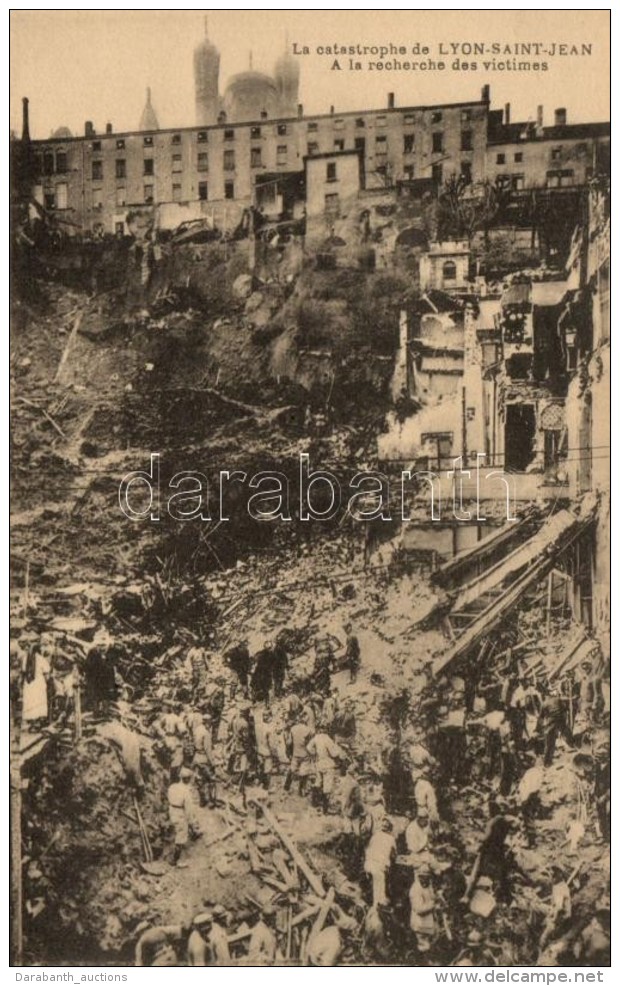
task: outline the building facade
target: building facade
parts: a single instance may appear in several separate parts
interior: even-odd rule
[[[299,83],[298,61],[286,53],[278,59],[273,77],[250,70],[232,77],[221,98],[218,90],[219,53],[206,37],[195,52],[196,127],[158,129],[149,91],[141,123],[150,122],[150,129],[115,134],[110,123],[100,135],[88,121],[83,136],[74,137],[63,127],[47,140],[28,140],[37,174],[32,196],[46,208],[61,214],[69,231],[116,233],[126,230],[126,213],[179,202],[194,216],[216,216],[226,229],[235,225],[243,208],[256,203],[256,188],[268,178],[304,174],[308,158],[354,151],[360,159],[360,188],[370,190],[396,187],[400,183],[427,183],[436,189],[453,175],[473,184],[487,180],[512,190],[580,188],[608,165],[610,124],[566,124],[566,110],[557,110],[555,126],[509,123],[509,111],[490,110],[490,87],[483,86],[480,100],[430,106],[397,107],[390,93],[384,109],[304,116],[302,106],[296,103]]]
[[[119,232],[127,211],[173,202],[205,203],[201,211],[210,214],[206,203],[234,202],[243,207],[253,202],[254,190],[266,173],[280,175],[304,172],[306,158],[354,150],[361,161],[361,187],[378,189],[392,186],[399,179],[433,178],[438,185],[450,174],[465,174],[474,181],[483,178],[485,171],[488,105],[486,90],[484,100],[439,106],[396,108],[391,97],[387,109],[303,117],[272,118],[268,116],[238,123],[221,122],[211,126],[114,133],[109,125],[104,134],[96,134],[88,123],[84,136],[31,142],[39,176],[32,193],[41,204],[60,213],[80,231]]]

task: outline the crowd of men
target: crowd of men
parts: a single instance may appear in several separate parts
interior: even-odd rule
[[[597,688],[573,673],[555,685],[531,674],[509,650],[502,666],[484,670],[468,667],[462,677],[447,678],[424,689],[414,707],[406,689],[394,699],[387,717],[391,725],[380,767],[381,796],[369,796],[369,773],[356,774],[361,761],[355,752],[356,707],[346,693],[361,668],[360,644],[349,624],[344,645],[329,635],[315,641],[313,673],[303,689],[290,688],[290,659],[283,638],[267,643],[252,657],[244,640],[223,655],[233,682],[221,675],[209,680],[208,659],[198,647],[188,651],[187,666],[197,711],[186,712],[182,702],[172,703],[154,726],[170,776],[168,799],[174,838],[173,862],[187,866],[186,847],[199,832],[195,804],[217,806],[221,786],[246,806],[246,786],[256,783],[274,794],[287,791],[309,798],[316,812],[341,816],[343,860],[349,876],[360,886],[367,911],[358,924],[345,914],[330,929],[336,946],[315,957],[317,965],[336,960],[354,939],[378,959],[407,955],[411,961],[471,965],[513,961],[509,943],[489,940],[489,921],[502,905],[509,907],[526,887],[537,889],[538,900],[529,929],[531,956],[544,962],[547,952],[564,948],[571,961],[587,964],[605,951],[608,915],[603,907],[592,919],[596,927],[584,945],[574,923],[568,864],[550,867],[543,857],[538,881],[520,867],[515,846],[537,847],[539,821],[544,815],[541,793],[546,769],[554,763],[560,738],[572,757],[571,773],[581,793],[588,788],[585,808],[599,838],[609,840],[608,757],[605,699]],[[475,791],[480,799],[484,827],[473,864],[466,872],[454,805]],[[259,937],[269,942],[278,937],[263,914]],[[219,734],[226,704],[234,706],[225,737]],[[263,948],[265,962],[280,954],[277,942]],[[212,912],[199,916],[212,935]],[[251,947],[244,959],[257,963],[256,950]],[[332,676],[342,671],[337,687],[333,687]]]
[[[196,646],[187,649],[181,679],[152,725],[154,748],[168,777],[167,800],[172,839],[171,862],[180,869],[189,865],[191,842],[201,838],[209,812],[232,799],[242,813],[247,810],[247,786],[260,785],[276,801],[288,793],[307,799],[318,814],[339,816],[341,867],[360,895],[351,914],[334,904],[327,926],[308,944],[308,964],[329,965],[358,960],[463,965],[513,964],[519,956],[544,964],[604,964],[609,944],[609,912],[606,904],[577,922],[571,884],[584,878],[566,861],[541,858],[535,875],[519,863],[519,846],[535,852],[541,845],[541,821],[548,812],[541,797],[547,773],[561,754],[577,795],[567,843],[575,850],[588,827],[598,839],[609,842],[609,699],[605,667],[594,668],[592,660],[555,679],[536,673],[509,647],[500,663],[462,665],[458,676],[432,680],[416,695],[404,688],[384,706],[385,737],[380,762],[371,763],[356,741],[360,710],[353,687],[362,665],[361,644],[348,623],[344,644],[330,634],[316,639],[310,675],[295,674],[285,632],[251,655],[247,640],[240,640],[215,663],[213,651]],[[189,925],[140,928],[134,957],[137,965],[266,965],[285,962],[279,911],[271,905],[250,909],[242,922],[231,928],[231,917],[218,902],[208,901]],[[124,685],[104,651],[96,647],[85,662],[85,705],[101,714]],[[114,720],[101,727],[120,750],[137,797],[144,793],[139,750],[130,731]],[[531,916],[524,939],[494,933],[495,919],[528,891]],[[473,862],[465,867],[466,848],[459,824],[465,802],[473,803],[481,831]],[[33,682],[45,671],[29,659],[23,666]]]

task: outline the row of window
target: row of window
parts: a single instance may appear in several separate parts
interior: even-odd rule
[[[64,210],[68,208],[68,184],[60,182],[52,189],[45,191],[43,198],[46,209]],[[143,187],[143,204],[154,204],[154,185],[146,183]],[[92,205],[94,209],[102,209],[104,202],[102,189],[93,189],[92,198]],[[127,204],[125,188],[118,187],[116,191],[115,203],[117,208],[124,208]],[[208,201],[208,184],[205,180],[198,183],[198,198],[202,201]],[[224,182],[224,198],[230,200],[235,198],[235,187],[234,182]],[[172,183],[172,201],[178,202],[182,201],[182,186],[178,183]]]
[[[554,161],[561,160],[563,149],[562,147],[556,147],[551,149],[550,158]],[[501,152],[496,154],[496,164],[501,165],[506,164],[506,153]],[[523,152],[514,152],[514,162],[519,163],[523,161]],[[582,149],[588,145],[581,145]]]
[[[102,181],[104,176],[103,161],[97,160],[91,162],[91,175],[93,181]],[[223,157],[223,170],[228,171],[234,171],[236,166],[234,150],[225,150]],[[250,157],[250,164],[252,168],[263,167],[262,148],[251,148]],[[281,166],[287,164],[288,156],[288,145],[279,145],[276,149],[276,165]],[[127,175],[127,164],[126,159],[116,159],[115,164],[115,179],[124,179]],[[205,172],[209,170],[208,152],[198,152],[196,165],[198,172]],[[144,158],[143,163],[143,176],[151,176],[155,175],[155,162],[153,158]],[[172,155],[172,173],[183,173],[183,158],[181,154]]]
[[[47,208],[67,209],[67,183],[58,183],[54,190],[50,190],[45,193],[45,203]],[[337,162],[326,162],[326,182],[334,182],[338,180]],[[149,183],[143,185],[143,200],[145,204],[154,204],[154,185]],[[116,207],[123,207],[127,205],[125,187],[116,187]],[[96,187],[93,191],[93,208],[103,208],[103,190]],[[471,162],[461,162],[461,175],[469,184],[472,179]],[[439,184],[443,181],[443,168],[440,163],[432,167],[432,179]],[[224,186],[224,198],[229,199],[234,199],[235,195],[234,181],[225,181]],[[208,183],[201,180],[198,184],[198,198],[203,201],[208,200]],[[182,184],[173,182],[172,187],[172,201],[182,201]],[[407,165],[404,170],[405,178],[412,180],[415,176],[415,170],[414,165]],[[325,197],[333,204],[338,198],[338,193],[331,193]],[[117,171],[117,177],[127,177],[120,175]],[[116,162],[120,164],[125,162]]]
[[[471,122],[473,113],[471,109],[465,109],[461,111],[461,123],[467,123]],[[443,120],[443,113],[440,111],[434,111],[431,115],[431,124],[440,124]],[[416,115],[413,113],[404,114],[403,121],[404,125],[413,125],[416,121]],[[385,126],[387,123],[387,115],[379,115],[374,118],[374,122],[376,126]],[[319,128],[319,121],[310,121],[307,125],[307,132],[317,132]],[[345,118],[338,118],[333,121],[333,129],[343,129],[345,125]],[[366,120],[362,117],[355,119],[355,128],[362,129],[366,127]]]
[[[574,185],[574,171],[570,169],[546,171],[546,186],[550,188],[569,187]],[[497,177],[497,183],[499,187],[506,189],[511,188],[516,191],[524,190],[525,186],[525,174],[502,174]]]
[[[278,136],[286,136],[289,131],[288,125],[283,123],[276,125],[276,132]],[[250,128],[250,134],[252,139],[257,139],[261,137],[263,129],[259,126],[254,126]],[[235,140],[235,132],[234,128],[226,129],[223,131],[224,140]],[[208,131],[197,131],[197,142],[202,143],[208,142]],[[91,148],[94,153],[98,153],[102,151],[103,143],[101,140],[92,141]],[[143,137],[143,146],[148,147],[154,147],[154,140],[153,136],[147,135]],[[182,143],[182,138],[181,134],[172,134],[170,144],[177,145]],[[118,138],[116,141],[116,149],[121,150],[125,149],[126,143],[124,138]]]
[[[496,156],[496,164],[501,165],[506,163],[506,153],[498,153]],[[523,152],[515,152],[513,159],[515,163],[519,163],[523,161]]]
[[[61,150],[56,152],[48,151],[43,154],[42,165],[42,173],[46,175],[67,173],[68,168],[66,151]],[[432,132],[432,153],[444,153],[443,132]],[[463,130],[461,134],[461,151],[469,151],[473,149],[473,134],[471,130]],[[405,154],[414,152],[415,134],[404,134],[403,139],[403,151]],[[252,167],[262,167],[261,148],[251,148]],[[92,162],[94,180],[101,180],[103,172],[103,162],[98,159]],[[379,135],[375,141],[377,153],[387,153],[387,136]],[[277,145],[277,164],[286,164],[287,149],[286,145]],[[234,170],[234,151],[226,151],[224,166],[226,170]],[[199,154],[199,170],[207,170],[207,154]],[[334,142],[334,150],[345,150],[344,138],[336,138]],[[173,155],[173,170],[181,170],[181,155]],[[261,135],[261,126],[251,127],[251,139],[258,139]],[[287,132],[287,124],[277,124],[278,135],[286,136]],[[317,153],[318,145],[314,142],[308,142],[308,154]],[[116,150],[124,150],[126,146],[125,139],[119,138],[116,142]],[[145,136],[142,141],[145,147],[153,147],[153,137]],[[234,139],[235,130],[224,130],[224,138],[230,140]],[[198,142],[207,142],[207,131],[197,133]],[[93,141],[92,151],[102,151],[102,141]],[[355,143],[356,148],[364,149],[364,138],[356,138]],[[181,144],[181,134],[174,134],[171,139],[173,144]],[[146,169],[154,167],[146,159],[144,175],[154,173]],[[497,154],[497,164],[505,163],[505,155]],[[317,131],[317,124],[308,124],[308,132]],[[515,160],[520,160],[523,156],[517,153]],[[433,114],[433,118],[438,117],[441,121],[441,114]],[[363,120],[356,122],[364,124]]]
[[[250,167],[255,168],[263,167],[262,147],[252,147],[250,151]],[[234,171],[236,166],[234,150],[225,150],[223,157],[223,170]],[[288,145],[278,145],[276,149],[276,166],[287,165],[288,153]],[[378,136],[375,141],[375,154],[379,157],[387,155],[388,149],[386,136]],[[126,159],[116,159],[115,164],[115,179],[124,179],[127,174]],[[92,180],[103,181],[103,161],[95,160],[91,166]],[[433,132],[432,153],[442,153],[444,149],[442,132]],[[197,171],[204,172],[209,171],[208,152],[199,152],[197,156]],[[464,131],[461,135],[461,151],[468,151],[472,149],[471,131]],[[172,158],[172,173],[179,173],[183,172],[183,159],[181,154],[174,154]],[[412,153],[415,148],[414,134],[404,136],[403,150],[405,154]],[[144,158],[143,163],[143,176],[151,176],[155,174],[153,158]],[[308,142],[307,153],[311,156],[319,153],[319,145],[315,142]],[[345,139],[335,139],[333,150],[337,152],[345,149]],[[362,138],[355,138],[355,149],[364,151],[366,141]]]
[[[285,123],[277,123],[274,130],[278,136],[287,136],[290,132],[290,126]],[[263,134],[263,126],[255,125],[250,127],[250,135],[252,139],[259,139]],[[466,109],[461,111],[461,123],[469,123],[472,118],[472,110]],[[235,128],[225,128],[223,132],[224,140],[235,140]],[[103,151],[103,143],[100,139],[91,142],[91,150],[96,153]],[[431,124],[438,124],[442,122],[443,116],[441,111],[431,113]],[[208,142],[208,131],[197,131],[197,142]],[[171,134],[170,143],[176,145],[181,144],[182,138],[181,133]],[[154,137],[146,134],[143,138],[143,145],[147,147],[154,146]],[[375,124],[379,126],[387,125],[387,116],[381,115],[374,118]],[[312,121],[307,124],[307,132],[317,132],[319,125],[318,121]],[[404,124],[414,124],[416,120],[415,114],[405,114],[403,120]],[[334,129],[342,129],[345,125],[345,121],[342,117],[333,121]],[[126,143],[124,138],[117,138],[116,143],[116,150],[125,150]],[[364,118],[356,118],[355,123],[356,128],[365,128],[366,122]]]

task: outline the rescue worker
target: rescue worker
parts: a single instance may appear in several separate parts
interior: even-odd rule
[[[170,967],[178,965],[180,956],[184,951],[183,947],[188,938],[190,931],[188,926],[180,924],[155,927],[150,927],[143,931],[136,944],[135,967]]]
[[[416,938],[417,949],[422,954],[429,951],[437,935],[437,928],[435,916],[436,900],[431,881],[431,868],[424,864],[416,870],[409,896],[410,906],[410,927]]]
[[[363,802],[361,787],[356,777],[352,774],[349,763],[343,760],[340,765],[341,781],[340,789],[341,803],[341,811],[344,821],[344,831],[353,835],[360,835],[360,824],[366,812]]]
[[[428,809],[425,805],[421,805],[417,812],[416,816],[411,819],[405,830],[405,840],[408,852],[413,855],[418,855],[429,849],[430,825],[430,821]]]
[[[223,686],[226,680],[219,675],[212,686],[209,690],[207,695],[205,708],[211,720],[211,728],[212,742],[215,747],[219,739],[219,730],[223,714],[225,703],[225,695]]]
[[[437,804],[437,798],[433,787],[426,775],[426,771],[420,770],[415,770],[411,772],[414,780],[414,796],[417,812],[422,808],[426,809],[429,818],[432,823],[437,822],[439,819]]]
[[[192,646],[187,653],[186,669],[191,681],[194,702],[199,702],[204,698],[204,694],[207,683],[208,667],[206,653],[204,649],[197,646]]]
[[[216,791],[216,775],[213,760],[212,733],[207,727],[208,718],[200,716],[194,721],[192,732],[194,751],[192,766],[198,781],[197,787],[201,806],[217,807]]]
[[[186,731],[185,723],[172,703],[167,703],[168,711],[164,713],[155,725],[154,732],[163,739],[164,749],[164,760],[171,774],[181,768],[184,759],[183,742]]]
[[[200,832],[195,816],[195,807],[190,782],[192,778],[192,771],[184,767],[180,770],[180,780],[173,780],[168,789],[169,818],[174,830],[174,844],[173,865],[185,868],[190,864],[180,861],[183,851],[189,840],[190,831],[199,836]]]
[[[552,880],[550,905],[539,944],[539,951],[542,951],[551,939],[562,933],[564,924],[570,921],[572,914],[572,903],[570,890],[562,869],[557,866],[552,866]]]
[[[204,912],[199,914],[193,919],[192,926],[192,930],[189,936],[187,947],[187,962],[188,966],[206,966],[210,964],[211,952],[209,939],[213,920],[211,912]]]
[[[324,928],[315,936],[310,938],[307,949],[308,962],[310,966],[321,967],[332,967],[338,965],[338,961],[345,949],[351,936],[355,931],[357,927],[355,920],[348,915],[342,914],[338,918],[337,923]]]
[[[124,768],[127,782],[134,790],[138,797],[142,797],[145,788],[142,772],[141,755],[142,751],[138,734],[127,728],[123,723],[113,720],[100,724],[97,728],[97,733],[109,741],[117,750]]]
[[[255,714],[254,721],[259,777],[262,785],[269,790],[271,777],[274,772],[274,762],[277,758],[276,736],[273,724],[273,717],[269,709],[265,709]]]
[[[357,636],[353,634],[353,627],[351,623],[347,623],[344,627],[346,637],[344,654],[341,663],[341,669],[349,671],[351,684],[356,681],[361,663],[361,654],[359,642]]]
[[[557,738],[561,735],[570,749],[573,745],[573,738],[570,731],[567,718],[568,711],[566,701],[560,693],[558,689],[554,689],[544,702],[540,713],[539,728],[543,731],[544,739],[544,763],[546,767],[550,766],[553,760]]]
[[[277,953],[277,942],[275,930],[276,926],[276,915],[275,908],[271,905],[266,905],[251,932],[248,953],[248,964],[258,966],[271,966],[275,964]]]
[[[288,751],[291,759],[289,769],[284,784],[284,790],[289,791],[293,780],[298,780],[299,795],[305,794],[307,779],[311,771],[311,760],[306,747],[313,734],[304,716],[301,721],[294,723],[290,728],[288,734]]]
[[[331,730],[334,737],[339,736],[346,739],[351,739],[356,735],[357,729],[356,717],[353,703],[350,699],[346,699],[341,707],[337,709],[334,717]]]
[[[386,816],[381,819],[378,829],[371,837],[366,848],[364,863],[364,869],[372,882],[372,906],[388,904],[387,891],[387,882],[388,874],[396,855],[396,843],[392,834],[393,828],[391,820]]]
[[[242,798],[243,806],[246,807],[245,785],[252,755],[252,737],[249,720],[250,706],[248,705],[242,708],[232,721],[230,726],[228,772],[235,780]]]
[[[329,636],[318,639],[315,643],[315,659],[312,674],[313,684],[316,691],[323,696],[327,696],[331,690],[331,675],[335,669],[336,662],[333,645],[334,640],[339,648],[340,644],[334,637]]]
[[[336,769],[339,761],[345,758],[345,753],[334,741],[321,725],[315,736],[311,738],[306,747],[307,752],[315,758],[315,786],[318,793],[319,809],[327,813],[329,808],[330,796],[334,788]]]
[[[243,639],[235,647],[231,648],[224,653],[224,661],[236,677],[237,681],[231,688],[231,699],[234,698],[238,687],[240,687],[243,695],[246,700],[249,696],[249,678],[251,666],[251,659],[247,640]]]

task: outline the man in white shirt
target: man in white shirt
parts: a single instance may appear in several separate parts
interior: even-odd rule
[[[169,817],[174,830],[174,846],[173,865],[185,868],[190,864],[186,862],[179,862],[183,851],[189,840],[190,828],[198,835],[199,831],[195,817],[195,806],[190,782],[192,778],[192,771],[187,768],[181,768],[180,779],[170,784],[168,791]]]
[[[344,759],[346,755],[323,728],[319,726],[319,730],[309,742],[306,748],[308,753],[315,758],[316,785],[321,803],[320,807],[323,811],[328,812],[330,796],[334,787],[336,770],[338,761]]]
[[[262,913],[252,931],[250,938],[248,952],[248,964],[258,966],[271,966],[275,964],[278,954],[276,932],[276,913],[273,905],[268,905],[263,908]]]
[[[411,820],[405,831],[405,840],[409,854],[419,855],[429,848],[430,825],[429,814],[426,806],[422,805],[418,811],[416,817]]]
[[[431,823],[438,822],[439,818],[436,793],[432,785],[423,772],[414,770],[412,774],[414,782],[414,796],[418,816],[421,808],[426,810]]]
[[[274,760],[277,756],[276,738],[271,710],[265,709],[256,713],[254,721],[257,754],[261,783],[268,790],[274,770]]]
[[[387,816],[382,819],[379,829],[371,837],[366,849],[364,867],[365,871],[370,877],[372,881],[372,905],[384,905],[388,903],[387,894],[387,878],[389,870],[396,855],[396,844],[393,834],[393,826],[391,821]]]
[[[289,729],[288,742],[290,757],[290,766],[284,784],[284,790],[288,792],[294,779],[298,781],[299,795],[305,794],[307,779],[311,771],[311,762],[306,747],[314,732],[303,715],[302,720],[294,723]]]
[[[336,966],[349,938],[355,931],[357,927],[355,920],[343,913],[339,918],[337,923],[322,929],[315,937],[310,939],[308,943],[308,961],[310,966],[321,967],[331,967]]]

